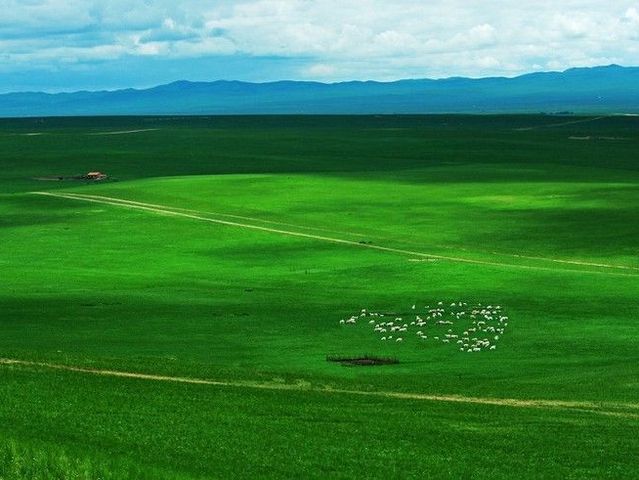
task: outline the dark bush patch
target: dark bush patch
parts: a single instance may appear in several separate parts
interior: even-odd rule
[[[326,357],[326,361],[331,362],[339,363],[345,366],[372,366],[396,364],[400,363],[398,359],[393,357],[380,357],[367,355],[356,357],[334,356],[330,355]]]

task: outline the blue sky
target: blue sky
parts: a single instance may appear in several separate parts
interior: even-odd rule
[[[525,72],[610,64],[639,65],[639,0],[517,0],[303,0],[0,0],[0,92],[32,90],[60,91],[108,89],[151,86],[180,79],[197,80],[236,79],[250,81],[266,81],[284,79],[335,81],[358,79],[391,80],[403,78],[436,78],[460,75],[476,77],[494,75],[514,76]]]

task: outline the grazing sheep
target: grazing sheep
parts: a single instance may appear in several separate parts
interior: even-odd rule
[[[414,325],[417,330],[416,334],[421,340],[425,340],[429,337],[424,334],[425,329],[434,324],[426,321],[431,320],[436,325],[449,325],[445,334],[443,328],[436,336],[430,337],[437,341],[447,344],[454,343],[461,351],[478,352],[485,350],[496,350],[496,345],[508,325],[508,317],[499,305],[482,307],[482,304],[471,304],[470,308],[467,303],[462,301],[450,303],[450,308],[440,300],[435,307],[425,306],[426,313],[422,313],[425,317],[415,314],[412,319],[407,319],[405,324],[401,316],[393,316],[394,320],[383,322],[384,319],[374,320],[385,315],[362,308],[361,312],[339,320],[340,326],[345,324],[356,326],[361,318],[368,318],[368,322],[375,334],[379,333],[385,335],[379,338],[383,341],[393,340],[393,334],[398,333],[395,337],[395,342],[404,342],[404,336],[398,334],[410,331]],[[417,304],[412,304],[411,310],[417,310]],[[470,337],[473,334],[481,336]],[[387,331],[392,333],[387,335]]]

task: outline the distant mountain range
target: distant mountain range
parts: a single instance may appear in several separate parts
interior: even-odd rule
[[[180,81],[147,89],[128,89],[112,91],[84,91],[52,94],[37,92],[0,94],[0,117],[100,115],[135,115],[262,114],[414,114],[437,113],[639,113],[639,67],[624,67],[611,65],[606,67],[576,68],[560,72],[531,73],[514,78],[497,77],[476,79],[456,77],[436,80],[420,79],[389,82],[359,81],[332,83],[297,81],[283,81],[264,83],[251,83],[236,81],[191,82]]]

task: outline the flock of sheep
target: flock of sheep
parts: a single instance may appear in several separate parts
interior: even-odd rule
[[[361,312],[339,322],[344,327],[356,326],[364,322],[372,329],[372,333],[379,337],[381,341],[401,343],[407,340],[416,340],[422,342],[437,342],[454,345],[462,352],[479,352],[483,350],[495,350],[498,342],[505,332],[509,319],[500,305],[470,305],[466,302],[455,302],[448,304],[440,301],[434,306],[426,305],[423,309],[412,305],[410,314],[382,313],[362,309]]]

